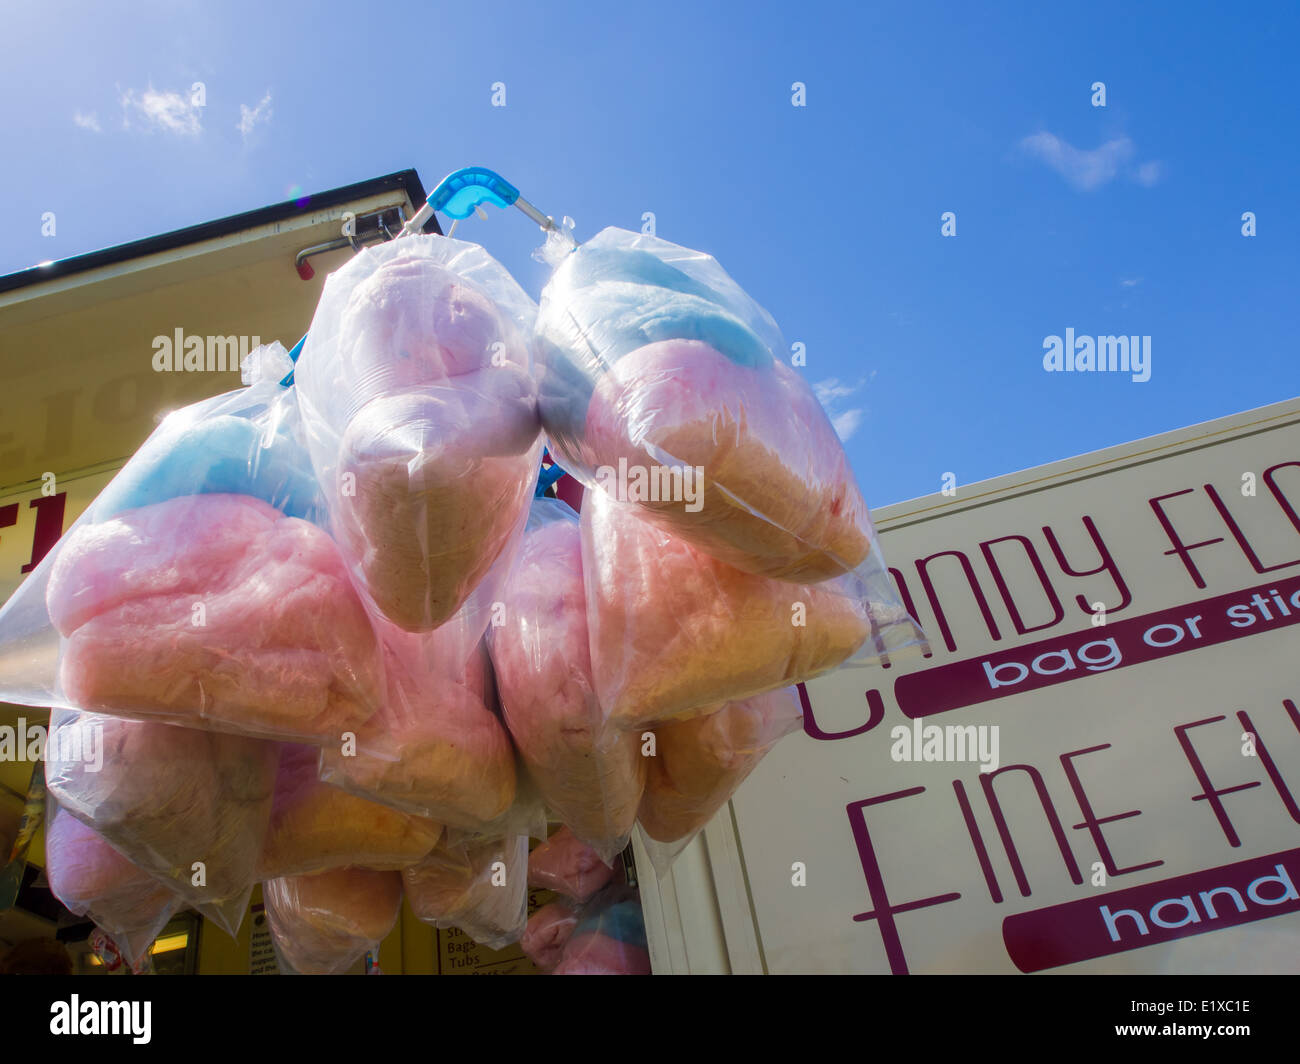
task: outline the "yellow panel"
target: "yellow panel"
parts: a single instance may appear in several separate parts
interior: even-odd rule
[[[33,763],[25,760],[0,760],[0,793],[12,792],[16,796],[25,796],[33,768]],[[0,704],[0,725],[14,727],[20,715],[26,720],[29,726],[38,721],[43,724],[46,718],[46,712],[25,707],[10,707]]]
[[[148,435],[163,412],[240,386],[239,368],[194,372],[155,372],[156,338],[205,337],[243,337],[244,346],[277,340],[291,347],[307,328],[328,272],[351,259],[350,249],[313,257],[314,279],[303,282],[293,265],[298,250],[339,237],[343,211],[360,213],[400,203],[410,210],[404,193],[396,190],[250,230],[0,294],[0,376],[7,384],[0,398],[0,491],[35,480],[44,472],[65,473],[131,455]]]
[[[382,974],[404,974],[404,957],[402,931],[402,914],[399,910],[398,919],[393,929],[381,943],[378,953],[378,961]]]
[[[414,974],[427,975],[436,974],[436,942],[434,929],[418,920],[404,897],[398,926],[402,937],[403,974],[410,975]]]
[[[251,942],[251,918],[247,910],[237,937],[233,938],[220,928],[205,919],[201,924],[198,973],[204,975],[248,974]],[[249,907],[262,903],[261,884],[254,887]]]

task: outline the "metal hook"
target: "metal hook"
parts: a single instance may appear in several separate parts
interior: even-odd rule
[[[447,236],[452,235],[457,221],[465,219],[483,203],[490,203],[502,209],[514,205],[545,231],[559,233],[567,238],[574,248],[579,245],[571,233],[555,223],[554,219],[544,214],[520,195],[519,190],[494,171],[481,167],[465,167],[450,174],[430,193],[426,203],[404,228],[401,235],[407,235],[419,231],[434,211],[441,210],[454,220]]]

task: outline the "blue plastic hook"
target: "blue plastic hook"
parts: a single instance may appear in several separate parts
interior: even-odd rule
[[[519,190],[494,171],[481,167],[465,167],[451,173],[430,193],[427,203],[433,211],[441,211],[453,219],[462,220],[468,218],[479,204],[486,202],[503,209],[515,204],[519,198]]]
[[[307,339],[306,332],[301,339],[292,347],[288,353],[292,362],[296,364]],[[286,387],[292,386],[294,379],[294,371],[292,368],[289,373],[280,382],[281,386]]]
[[[428,196],[426,202],[406,224],[398,237],[419,232],[435,211],[441,211],[457,221],[468,218],[479,204],[488,203],[503,209],[514,205],[544,230],[564,233],[576,248],[577,243],[573,236],[521,196],[518,189],[494,171],[484,167],[470,167],[460,168],[447,175]],[[296,363],[307,338],[306,333],[289,352],[291,360]],[[292,369],[280,383],[286,387],[292,386],[294,375]],[[554,479],[564,474],[562,470]]]
[[[465,167],[450,173],[430,194],[426,204],[408,224],[407,229],[422,225],[435,210],[440,210],[457,221],[467,218],[479,204],[487,202],[501,208],[515,206],[545,231],[563,233],[575,247],[577,243],[573,236],[519,194],[518,189],[496,172],[484,167]]]
[[[534,495],[536,499],[544,498],[549,488],[565,475],[565,470],[560,467],[551,459],[552,463],[549,467],[542,465],[539,470],[538,480]],[[543,463],[550,457],[548,450],[544,450],[542,458]]]

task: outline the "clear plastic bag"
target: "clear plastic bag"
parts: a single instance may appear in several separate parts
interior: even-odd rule
[[[797,689],[790,687],[727,705],[708,714],[679,721],[666,721],[655,726],[655,756],[648,758],[647,786],[639,809],[638,822],[646,837],[646,848],[657,871],[663,874],[675,858],[737,790],[743,781],[778,741],[800,727],[802,712]]]
[[[322,525],[329,516],[306,452],[297,395],[281,383],[293,364],[281,343],[260,346],[248,355],[242,367],[244,388],[191,405],[170,414],[94,502],[97,520],[103,520],[124,511],[190,494],[245,494],[262,500],[287,515]]]
[[[171,413],[0,610],[0,696],[9,701],[168,721],[249,735],[313,742],[335,741],[341,731],[361,725],[376,709],[382,679],[377,644],[367,615],[334,543],[316,523],[324,512],[300,435],[296,395],[274,376],[291,364],[279,344],[252,352],[245,366],[258,377],[250,386]]]
[[[361,796],[465,830],[489,831],[511,812],[518,793],[515,754],[505,729],[495,711],[495,695],[486,651],[477,639],[482,627],[465,611],[433,633],[409,633],[385,621],[376,622],[384,647],[388,695],[378,714],[356,733],[355,750],[346,742],[321,749],[321,778]]]
[[[788,350],[774,321],[709,256],[650,236],[609,227],[564,258],[543,290],[537,324],[541,415],[559,464],[590,488],[601,487],[623,501],[638,503],[645,517],[727,563],[750,573],[806,583],[842,576],[865,565],[879,569],[870,517],[839,438],[808,384],[790,364]]]
[[[565,943],[559,964],[552,975],[650,975],[651,967],[639,894],[635,889],[625,886],[612,886],[595,896],[583,907],[580,919]]]
[[[489,628],[489,643],[507,727],[541,795],[557,816],[606,860],[624,848],[632,829],[645,780],[645,767],[636,735],[611,726],[598,702],[592,681],[578,516],[562,502],[545,498],[534,501],[522,547],[503,594],[502,624]]]
[[[45,840],[45,871],[50,890],[71,913],[88,918],[111,936],[130,965],[139,965],[163,928],[181,906],[180,899],[159,880],[136,866],[91,828],[50,801],[47,805]]]
[[[60,710],[53,713],[45,751],[45,775],[48,792],[61,808],[91,827],[127,859],[156,878],[231,934],[237,932],[250,896],[270,814],[278,754],[277,745],[249,738],[159,723],[129,721],[109,716]]]
[[[264,882],[263,893],[273,944],[282,967],[296,974],[339,974],[347,971],[392,932],[400,912],[402,896],[401,876],[396,872],[357,868],[340,868],[313,875],[281,877]]]
[[[640,508],[617,502],[603,492],[588,492],[580,519],[594,685],[601,705],[616,725],[630,728],[694,714],[821,675],[863,652],[881,653],[914,644],[919,631],[897,599],[884,573],[875,586],[850,592],[833,584],[801,585],[745,573],[721,562],[641,517]]]
[[[402,878],[406,897],[417,919],[439,928],[458,927],[478,943],[497,950],[519,940],[527,923],[527,874],[528,836],[513,835],[491,840],[444,841],[421,864],[403,869]]]
[[[438,841],[443,829],[437,822],[393,809],[318,780],[319,749],[309,746],[282,744],[270,822],[260,860],[259,880],[311,874],[351,865],[394,870],[416,863],[428,855]]]
[[[528,958],[544,973],[549,973],[561,962],[564,947],[577,925],[580,917],[580,911],[570,902],[560,899],[540,907],[529,918],[524,932],[520,939],[520,947]]]
[[[439,236],[414,236],[366,249],[328,278],[296,370],[311,455],[333,518],[333,528],[359,582],[385,617],[409,631],[431,631],[460,611],[522,529],[542,448],[530,349],[535,306],[509,274],[479,246]]]
[[[88,935],[87,944],[90,949],[90,955],[98,959],[106,974],[125,974],[128,970],[132,976],[157,975],[151,952],[144,952],[133,962],[125,957],[129,947],[121,945],[104,929],[97,927]]]
[[[597,851],[580,840],[568,827],[563,826],[530,852],[528,863],[528,883],[530,887],[548,889],[580,903],[585,902],[617,877],[613,864],[603,859]]]

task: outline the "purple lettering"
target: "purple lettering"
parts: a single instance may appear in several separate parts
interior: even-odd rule
[[[1257,573],[1264,573],[1300,564],[1300,558],[1268,566],[1263,565],[1233,517],[1212,485],[1206,484],[1204,489],[1232,534],[1235,540]]]
[[[981,775],[981,782],[989,808],[999,832],[1008,860],[1011,865],[1022,896],[1027,897],[1031,894],[1030,886],[1010,832],[1006,819],[995,793],[994,784],[997,777],[1007,772],[1023,771],[1030,777],[1071,879],[1076,884],[1083,883],[1083,878],[1069,845],[1066,835],[1041,775],[1032,765],[1008,765]]]
[[[1057,537],[1050,526],[1043,526],[1042,530],[1057,562],[1065,574],[1078,578],[1095,575],[1105,572],[1110,576],[1121,597],[1117,605],[1107,607],[1109,613],[1115,613],[1127,607],[1132,601],[1132,596],[1107,547],[1099,534],[1092,518],[1084,514],[1082,522],[1097,548],[1100,561],[1099,567],[1090,570],[1073,568],[1067,559]],[[1091,602],[1084,595],[1076,595],[1076,601],[1083,613],[1090,615],[1094,613]]]
[[[1166,500],[1194,493],[1190,488],[1153,498],[1148,501],[1174,549],[1163,552],[1166,556],[1175,554],[1179,556],[1198,589],[1204,589],[1206,584],[1199,570],[1190,558],[1192,550],[1223,542],[1222,537],[1186,544],[1182,542],[1160,503]]]
[[[957,648],[949,624],[939,603],[937,594],[929,576],[928,567],[931,562],[942,557],[954,557],[959,559],[963,571],[991,635],[994,640],[1000,640],[1001,636],[990,608],[969,560],[959,549],[939,552],[916,561],[916,567],[948,650],[953,651]]]
[[[1195,750],[1187,733],[1191,729],[1223,721],[1227,718],[1221,715],[1173,727],[1174,731],[1199,783],[1202,787],[1202,793],[1193,796],[1194,801],[1208,801],[1231,847],[1239,847],[1241,843],[1220,796],[1258,787],[1260,783],[1256,781],[1223,789],[1216,789],[1209,778],[1207,770]]]
[[[1073,762],[1074,758],[1110,748],[1111,744],[1107,743],[1096,746],[1067,752],[1059,758],[1083,816],[1083,822],[1072,827],[1076,830],[1087,829],[1090,833],[1107,874],[1111,876],[1117,876],[1160,866],[1165,862],[1157,860],[1121,869],[1116,865],[1101,827],[1105,824],[1141,815],[1141,811],[1133,810],[1098,818],[1083,787]]]
[[[891,906],[884,884],[882,872],[873,847],[863,811],[867,807],[914,796],[924,792],[926,788],[919,786],[852,803],[846,806],[861,864],[874,908],[870,911],[853,915],[854,922],[877,921],[892,973],[898,975],[909,974],[894,915],[959,900],[961,895],[955,892]]]
[[[1064,609],[1030,540],[1023,535],[1009,535],[981,542],[981,550],[1017,632],[1021,635],[1055,626],[1064,616]],[[1022,546],[1052,609],[1052,617],[1040,625],[1026,626],[992,551],[992,545],[1004,542],[1017,542]]]

